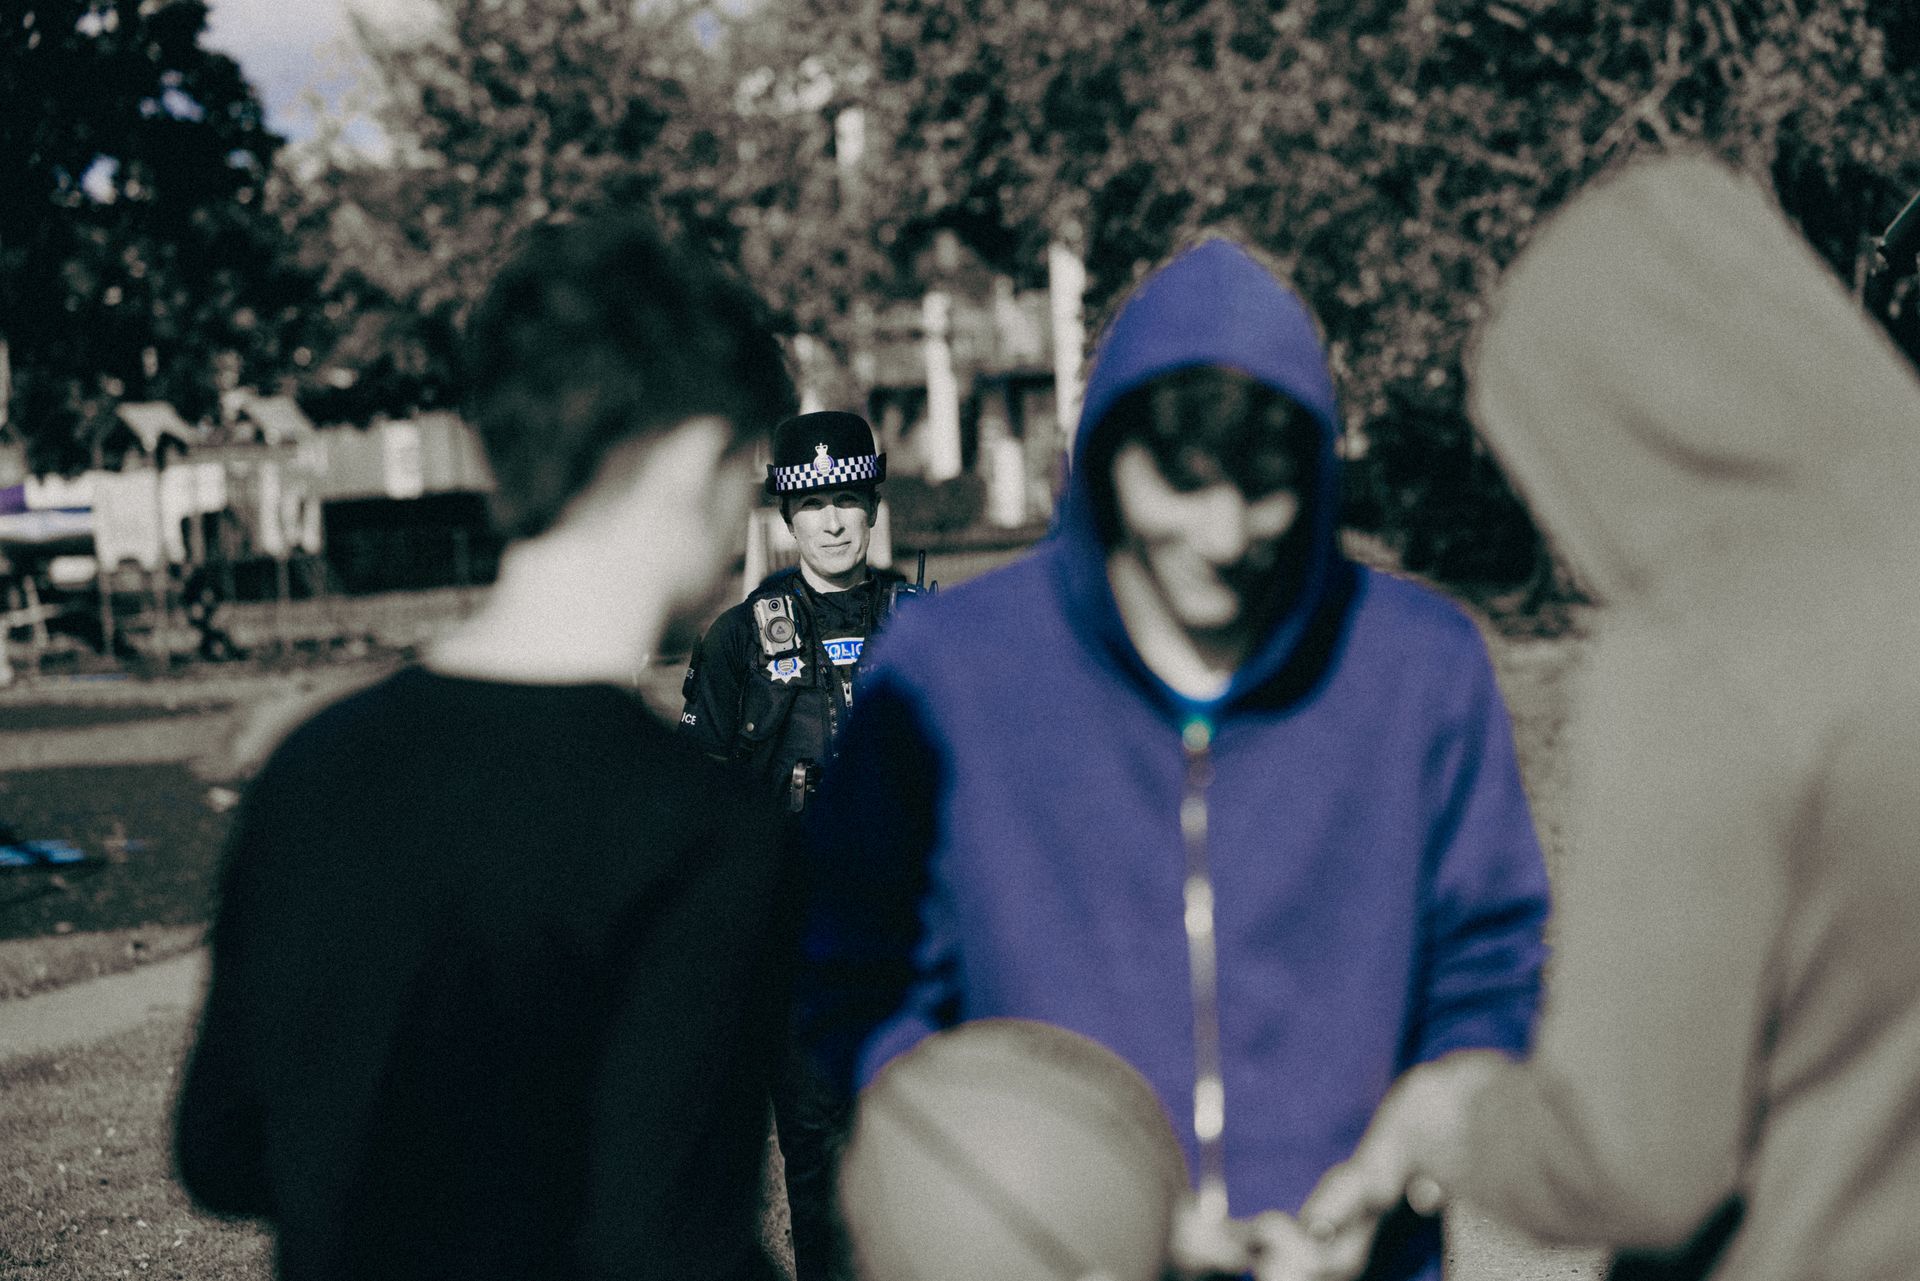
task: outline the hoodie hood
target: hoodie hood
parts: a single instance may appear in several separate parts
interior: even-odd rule
[[[1826,610],[1845,580],[1903,565],[1878,591],[1911,576],[1920,457],[1920,388],[1911,369],[1759,187],[1706,157],[1687,155],[1640,164],[1578,196],[1542,230],[1504,279],[1470,359],[1471,415],[1542,525],[1587,588],[1604,601],[1668,616]]]
[[[1136,286],[1109,325],[1096,349],[1073,449],[1074,466],[1056,535],[1055,553],[1074,620],[1098,645],[1140,674],[1173,706],[1180,701],[1142,664],[1121,622],[1106,574],[1105,554],[1096,529],[1089,478],[1077,462],[1087,456],[1109,410],[1125,394],[1161,376],[1192,367],[1223,367],[1246,375],[1302,405],[1319,428],[1319,450],[1304,509],[1312,542],[1305,584],[1279,614],[1269,634],[1234,677],[1223,701],[1227,703],[1267,682],[1288,664],[1329,587],[1337,561],[1338,477],[1335,449],[1340,424],[1335,392],[1315,323],[1302,299],[1237,244],[1213,238],[1177,255]],[[1276,569],[1274,591],[1285,590]]]

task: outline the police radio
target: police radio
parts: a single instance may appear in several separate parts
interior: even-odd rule
[[[924,594],[930,595],[938,591],[938,583],[926,584],[925,580],[926,558],[926,550],[921,550],[918,554],[916,578],[914,583],[894,582],[886,590],[886,612],[890,614],[900,601]]]
[[[759,641],[766,657],[775,658],[792,653],[799,648],[799,627],[791,597],[782,594],[762,598],[754,602],[754,614]]]

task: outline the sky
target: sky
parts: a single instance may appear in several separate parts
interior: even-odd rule
[[[271,128],[294,142],[312,137],[320,120],[313,98],[316,94],[323,110],[335,114],[349,103],[356,76],[357,53],[348,16],[349,8],[384,26],[401,29],[420,20],[427,0],[210,0],[209,26],[202,43],[234,58],[262,101]],[[348,139],[360,145],[376,144],[378,135],[369,122],[361,121],[349,130]]]
[[[438,13],[432,0],[209,0],[209,22],[203,44],[233,57],[260,97],[270,127],[293,142],[313,137],[323,113],[336,116],[351,105],[359,58],[349,18],[350,10],[391,31],[418,30]],[[380,150],[385,142],[371,122],[362,116],[347,127],[346,141],[367,150]],[[737,13],[750,9],[755,0],[732,0],[721,7]]]

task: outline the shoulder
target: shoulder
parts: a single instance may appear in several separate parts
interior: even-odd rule
[[[867,579],[856,588],[867,598],[876,602],[881,609],[889,611],[902,599],[895,594],[903,590],[910,596],[916,592],[906,576],[890,568],[870,568]]]
[[[1384,646],[1399,651],[1418,649],[1432,662],[1456,662],[1480,665],[1487,664],[1487,646],[1479,626],[1465,608],[1436,589],[1412,579],[1365,566],[1355,566],[1356,584],[1351,626],[1357,644]]]
[[[1026,637],[1056,597],[1036,554],[1029,554],[1014,562],[958,584],[945,586],[903,602],[893,613],[879,643],[877,658],[898,667],[925,660],[944,662],[956,652],[977,655],[1001,639]]]
[[[366,767],[377,771],[380,756],[396,751],[420,751],[423,739],[433,736],[438,719],[423,699],[424,669],[410,666],[350,694],[327,703],[264,708],[241,732],[241,739],[253,741],[251,754],[259,766],[247,787],[250,810],[279,796],[340,795],[349,799],[359,788],[355,775]]]
[[[752,602],[778,595],[797,593],[800,588],[800,572],[797,567],[789,567],[775,571],[764,578],[748,594],[736,609],[750,610]]]
[[[1423,631],[1470,641],[1479,646],[1480,632],[1472,617],[1463,606],[1439,590],[1411,577],[1367,566],[1355,566],[1358,580],[1357,604],[1374,622],[1417,627]]]
[[[1436,589],[1411,579],[1366,567],[1359,567],[1339,663],[1349,679],[1366,682],[1397,703],[1424,709],[1424,714],[1443,724],[1477,724],[1506,702],[1486,636],[1468,610]]]
[[[779,593],[767,589],[767,584],[763,583],[753,594],[722,611],[709,626],[702,639],[702,651],[710,655],[723,653],[751,640],[757,628],[753,612],[754,602]]]
[[[1842,709],[1815,763],[1819,820],[1807,840],[1790,846],[1793,868],[1802,884],[1826,880],[1846,884],[1865,901],[1857,908],[1881,928],[1861,929],[1883,948],[1898,938],[1911,961],[1920,959],[1920,863],[1912,857],[1913,832],[1920,821],[1920,794],[1911,783],[1920,770],[1920,678],[1907,676]],[[1845,858],[1833,857],[1844,848]]]
[[[708,635],[722,634],[751,624],[752,606],[755,600],[763,597],[756,595],[733,604],[717,615],[708,629]]]
[[[408,666],[358,690],[308,710],[309,714],[285,737],[278,754],[297,756],[323,754],[353,745],[355,740],[382,738],[393,721],[408,716],[408,709],[418,702],[427,675],[424,668]]]

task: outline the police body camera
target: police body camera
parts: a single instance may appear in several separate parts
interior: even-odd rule
[[[792,652],[799,645],[799,631],[791,600],[785,594],[763,598],[754,602],[754,612],[757,632],[764,654],[769,658],[776,658]]]

